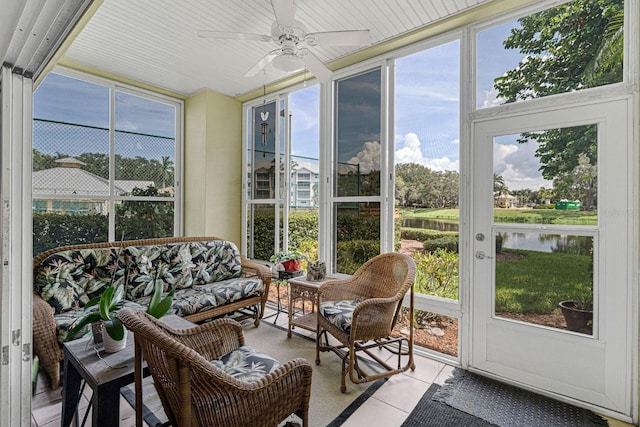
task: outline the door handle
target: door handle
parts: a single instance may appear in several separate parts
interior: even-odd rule
[[[476,258],[481,260],[486,258],[489,259],[493,259],[493,257],[487,256],[486,256],[485,252],[481,251],[476,251],[475,256]]]

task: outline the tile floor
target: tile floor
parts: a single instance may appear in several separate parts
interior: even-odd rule
[[[443,383],[453,368],[442,363],[418,356],[416,360],[417,370],[392,377],[369,398],[362,407],[347,420],[344,427],[366,425],[368,420],[375,421],[375,425],[400,426],[432,382]],[[61,414],[61,389],[54,391],[48,390],[45,379],[41,376],[38,381],[36,392],[32,400],[32,426],[43,427],[59,426]],[[135,414],[133,409],[124,398],[120,400],[121,427],[135,426]],[[79,412],[81,419],[88,405],[91,391],[87,388],[80,404]],[[280,313],[275,324],[287,327],[287,313]],[[269,308],[263,321],[273,323],[276,312]],[[296,329],[297,333],[307,333],[313,336],[313,332]],[[89,414],[86,425],[90,425],[90,416]]]
[[[349,427],[372,425],[391,426],[400,426],[424,393],[432,383],[442,384],[452,371],[454,367],[416,355],[415,360],[417,366],[416,370],[393,376],[370,397],[343,425]],[[53,391],[48,390],[45,379],[41,377],[38,382],[36,393],[32,400],[32,426],[39,427],[60,426],[61,408],[61,398],[60,389]],[[121,397],[120,407],[121,421],[120,425],[124,427],[135,426],[135,414],[133,408]],[[86,411],[90,397],[90,391],[88,387],[80,403],[80,419]],[[275,324],[286,327],[287,323],[287,313],[280,313]],[[263,321],[273,323],[276,312],[268,308]],[[610,426],[619,427],[630,425],[614,420],[609,420]],[[308,333],[314,336],[312,332],[296,329],[298,333]],[[86,425],[90,425],[90,414],[87,419]]]

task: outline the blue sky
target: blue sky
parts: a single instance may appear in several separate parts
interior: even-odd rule
[[[459,171],[459,118],[460,98],[459,57],[460,43],[456,40],[396,60],[395,103],[395,157],[397,163],[418,163],[438,171],[451,170]],[[516,51],[503,49],[502,43],[516,23],[512,21],[478,33],[478,51],[476,103],[477,109],[502,104],[493,87],[493,79],[516,67],[523,55]],[[551,183],[543,179],[540,172],[538,159],[534,156],[537,146],[534,142],[523,145],[516,143],[517,135],[506,135],[495,138],[494,155],[494,171],[503,176],[510,189],[552,187]],[[292,131],[292,151],[294,155],[317,157],[318,133],[317,123],[318,99],[318,89],[316,85],[294,93],[290,99],[290,107],[293,112]],[[360,153],[360,162],[376,155],[365,148]],[[345,157],[353,157],[356,152]],[[350,160],[342,157],[341,161]]]
[[[164,138],[142,137],[120,133],[116,134],[116,153],[124,157],[133,158],[137,156],[159,160],[164,156],[168,156],[175,161],[174,142],[165,138],[173,138],[175,134],[175,108],[171,105],[117,91],[115,95],[115,124],[117,130],[158,136]],[[58,74],[50,73],[40,85],[34,95],[34,118],[104,128],[109,128],[109,91],[107,87]],[[55,132],[50,128],[40,133],[36,124],[34,134],[34,148],[51,155],[58,152],[74,156],[87,152],[108,153],[108,134],[104,131],[93,130],[91,139],[73,138],[77,131],[69,127],[57,127]]]
[[[412,162],[422,164],[436,170],[459,170],[459,82],[460,43],[456,40],[398,59],[396,63],[395,141],[396,163]],[[109,122],[109,93],[106,87],[51,73],[36,91],[34,99],[34,117],[106,128]],[[522,57],[520,53],[503,49],[502,42],[516,22],[510,22],[481,32],[478,36],[478,50],[476,104],[478,108],[501,104],[492,86],[494,78],[515,67]],[[542,180],[537,160],[534,156],[536,144],[518,145],[513,135],[496,138],[494,152],[494,171],[502,175],[510,189],[551,187],[550,183]],[[116,94],[116,129],[171,137],[174,133],[173,120],[174,110],[172,106],[120,92]],[[318,157],[318,85],[293,92],[290,97],[290,109],[292,113],[292,152],[293,156]],[[118,153],[128,157],[140,156],[159,159],[163,155],[173,156],[171,145],[161,140],[145,143],[124,141],[118,148]],[[361,164],[378,155],[375,144],[364,145],[368,138],[363,138],[362,152],[341,152],[340,161],[348,161],[357,155]],[[61,140],[61,145],[71,156],[87,150],[85,147],[71,145]],[[340,131],[353,136],[357,134],[357,126],[365,130],[360,121],[352,121],[352,132],[345,127]],[[38,148],[38,142],[34,137],[34,144]]]

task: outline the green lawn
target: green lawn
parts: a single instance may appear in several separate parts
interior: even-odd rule
[[[496,262],[496,311],[520,314],[547,314],[559,312],[558,303],[563,300],[592,298],[592,256],[519,250],[503,250],[507,252],[521,254],[519,258]],[[596,224],[596,212],[521,209],[494,209],[497,221],[523,223]],[[418,277],[431,294],[451,298],[449,294],[457,289],[444,292],[437,286],[428,286],[442,282],[443,278],[452,274],[457,277],[448,278],[447,282],[458,286],[457,269],[451,268],[450,263],[457,264],[457,259],[446,262],[432,259],[425,263],[418,261]],[[451,222],[458,222],[458,209],[407,209],[401,211],[402,218],[435,219]],[[403,232],[407,238],[424,241],[434,238],[441,238],[441,231],[404,228]]]
[[[520,259],[500,261],[496,263],[496,311],[501,312],[546,314],[559,311],[558,304],[561,300],[576,299],[583,299],[592,294],[592,270],[590,256],[568,254],[518,250],[510,250],[509,252],[525,255]]]
[[[494,211],[495,222],[518,223],[553,224],[597,225],[597,211],[560,210],[550,209],[502,209],[496,208]],[[438,219],[458,222],[459,216],[459,209],[400,209],[400,213],[403,219],[419,218],[430,219]]]

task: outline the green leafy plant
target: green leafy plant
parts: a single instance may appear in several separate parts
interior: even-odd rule
[[[168,292],[166,296],[162,299],[163,285],[161,281],[156,281],[155,286],[154,293],[150,301],[146,311],[147,313],[156,318],[160,318],[166,314],[171,307],[172,303],[172,299],[175,292],[175,288]]]
[[[582,293],[580,294],[576,294],[567,300],[573,303],[574,308],[578,310],[587,311],[593,311],[593,297],[591,293]]]
[[[278,262],[280,263],[293,260],[307,260],[306,255],[296,250],[289,250],[285,251],[278,252],[270,257],[270,262]]]
[[[116,289],[112,286],[107,287],[101,295],[92,299],[86,304],[85,308],[90,308],[98,304],[98,310],[93,310],[82,317],[70,331],[67,336],[67,340],[71,339],[88,324],[103,321],[103,325],[109,336],[115,340],[122,340],[125,332],[124,327],[117,317],[116,312],[123,304],[124,285],[119,285]]]

